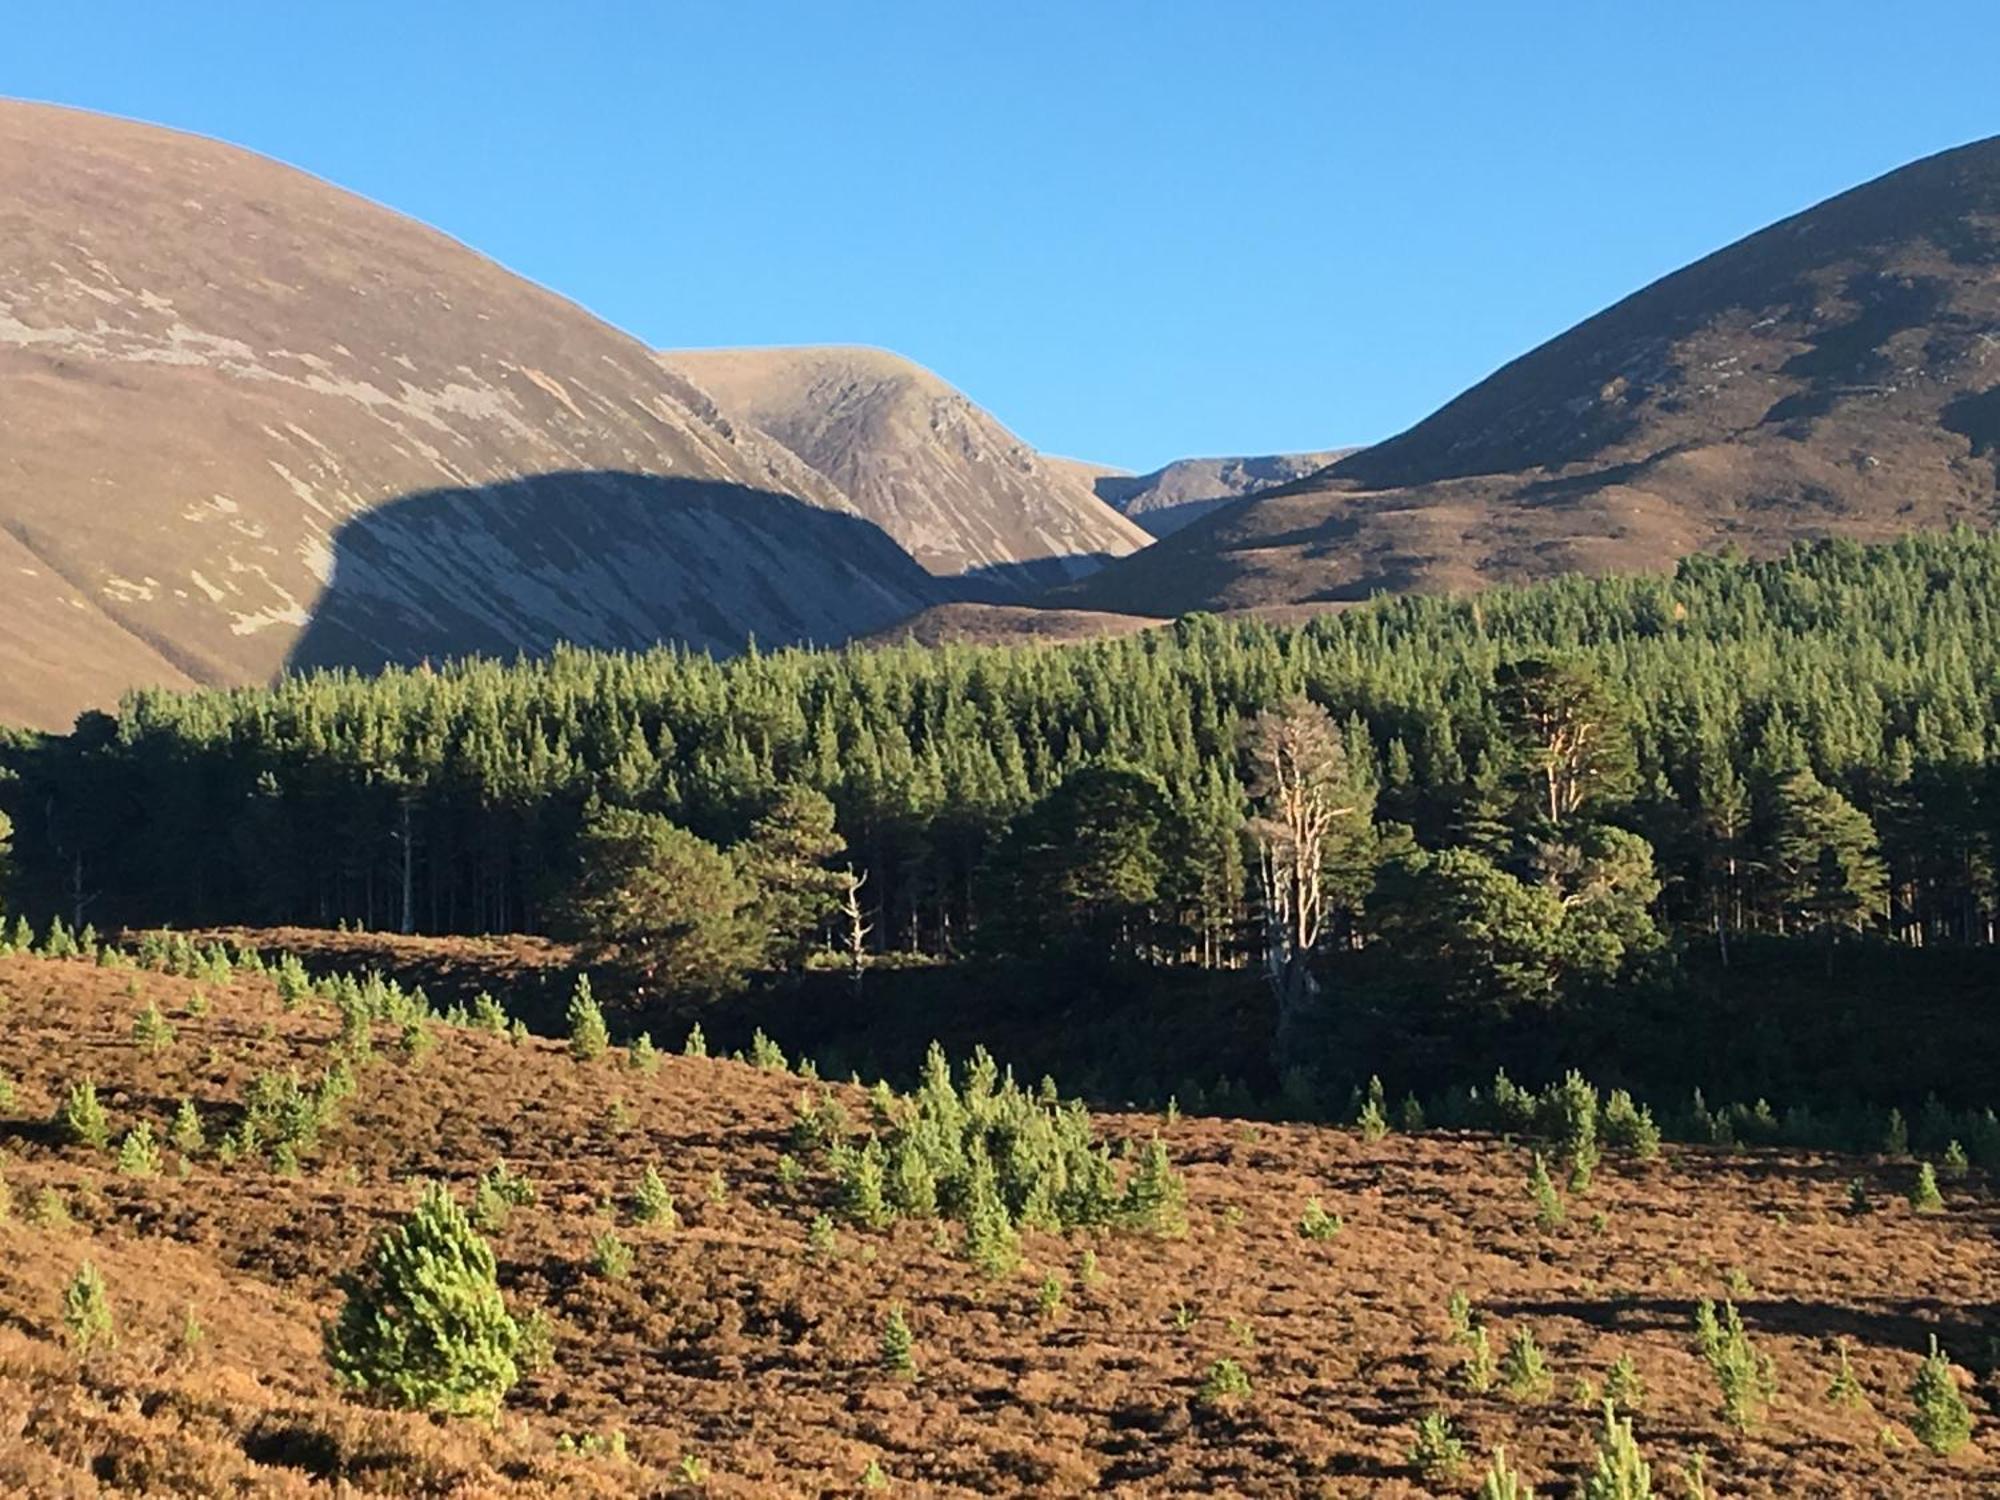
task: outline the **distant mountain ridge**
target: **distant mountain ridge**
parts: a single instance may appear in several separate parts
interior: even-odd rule
[[[709,392],[733,424],[767,434],[835,485],[861,515],[876,523],[933,574],[974,584],[973,592],[997,599],[1015,598],[1075,578],[1147,544],[1152,537],[1099,498],[1092,487],[1094,467],[1041,455],[947,382],[904,357],[868,347],[808,346],[661,352],[661,363]]]
[[[439,233],[265,157],[179,132],[40,104],[0,104],[0,517],[0,721],[57,727],[130,686],[261,683],[294,661],[366,667],[469,651],[539,651],[556,638],[611,645],[673,639],[730,650],[747,639],[835,641],[881,628],[948,595],[814,469],[759,432],[733,426],[708,397],[622,333]]]
[[[1403,434],[1343,458],[1325,471],[1207,516],[1138,556],[1057,593],[1051,602],[1074,608],[1171,616],[1188,610],[1323,605],[1404,589],[1456,590],[1565,572],[1645,571],[1726,543],[1768,555],[1798,539],[1832,534],[1872,540],[1958,523],[1993,526],[2000,508],[2000,137],[1927,157],[1795,215],[1665,277],[1512,362]]]
[[[1099,497],[1146,528],[1155,537],[1166,537],[1230,502],[1305,478],[1358,449],[1347,448],[1303,453],[1181,459],[1144,475],[1106,474],[1095,479],[1094,488]]]

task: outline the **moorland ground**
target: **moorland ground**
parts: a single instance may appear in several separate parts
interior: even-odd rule
[[[1428,1131],[1369,1140],[1353,1129],[1100,1112],[1099,1129],[1114,1145],[1162,1136],[1187,1185],[1186,1235],[1028,1233],[1017,1273],[986,1278],[929,1222],[870,1229],[842,1219],[828,1163],[793,1140],[801,1077],[732,1060],[667,1055],[642,1070],[621,1050],[581,1063],[558,1041],[435,1023],[414,1049],[384,1025],[348,1099],[291,1172],[217,1152],[260,1072],[320,1074],[341,1047],[341,1022],[322,999],[285,1002],[267,975],[190,978],[63,959],[0,957],[0,1067],[13,1087],[0,1121],[11,1207],[0,1233],[0,1488],[18,1494],[285,1494],[338,1483],[359,1494],[862,1493],[866,1481],[894,1493],[1469,1494],[1499,1445],[1544,1495],[1567,1493],[1595,1453],[1594,1402],[1621,1357],[1644,1386],[1630,1408],[1660,1494],[1680,1493],[1680,1467],[1700,1452],[1713,1495],[1970,1495],[2000,1490],[1982,1433],[1948,1460],[1919,1445],[1908,1393],[1929,1334],[1940,1336],[1978,1421],[1990,1421],[1990,1392],[1975,1382],[2000,1298],[1995,1202],[1982,1172],[1944,1180],[1942,1213],[1911,1209],[1912,1160],[1679,1147],[1648,1163],[1610,1154],[1554,1227],[1537,1222],[1526,1145],[1479,1133]],[[378,1410],[338,1390],[320,1347],[347,1274],[433,1177],[469,1199],[478,1176],[503,1159],[537,1189],[491,1236],[509,1306],[550,1318],[554,1358],[511,1391],[495,1424]],[[1737,1432],[1693,1340],[1700,1299],[1734,1299],[1755,1351],[1772,1359],[1776,1397]],[[1544,1389],[1469,1391],[1447,1304],[1457,1291],[1485,1323],[1496,1364],[1523,1328],[1547,1355]],[[65,1337],[63,1291],[86,1258],[103,1272],[118,1341],[79,1358]],[[196,1106],[208,1142],[186,1155],[166,1145],[157,1177],[121,1173],[115,1143],[142,1121],[164,1138],[182,1098]],[[82,1077],[94,1079],[115,1149],[79,1147],[51,1122]],[[1418,1422],[1446,1412],[1468,1451],[1459,1476],[1425,1475],[1410,1460]],[[631,1196],[651,1164],[676,1196],[677,1228],[635,1224]],[[884,1369],[880,1336],[890,1307],[906,1312],[917,1378]],[[1248,1376],[1247,1395],[1210,1401],[1203,1387],[1224,1359]],[[1863,1398],[1852,1406],[1827,1399],[1843,1339]],[[595,1247],[608,1230],[631,1248],[629,1275],[605,1277]],[[1341,1220],[1329,1239],[1300,1232],[1311,1199]],[[871,1117],[864,1090],[832,1085],[853,1122]],[[172,1033],[142,1041],[133,1023],[150,1003]]]

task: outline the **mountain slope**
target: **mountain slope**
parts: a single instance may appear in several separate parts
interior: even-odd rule
[[[1068,606],[1153,613],[1354,599],[1382,589],[1463,588],[1572,570],[1649,569],[1728,542],[1765,554],[1806,536],[1878,538],[1959,522],[1990,526],[1997,516],[1995,454],[2000,452],[2000,140],[1988,140],[1922,160],[1778,223],[1657,282],[1508,365],[1401,436],[1343,459],[1321,474],[1204,520],[1158,547],[1061,595]]]
[[[366,667],[470,650],[540,650],[555,638],[630,645],[670,637],[727,649],[744,640],[836,639],[876,629],[941,597],[937,587],[828,482],[779,445],[735,425],[633,340],[439,233],[278,163],[203,138],[50,106],[0,103],[0,442],[0,720],[55,726],[139,683],[254,683],[282,669],[327,614],[304,660]]]
[[[1234,500],[1304,478],[1356,450],[1342,449],[1307,453],[1181,459],[1145,475],[1105,474],[1095,480],[1094,488],[1099,497],[1147,529],[1154,537],[1165,537]]]
[[[934,574],[982,581],[998,599],[1080,576],[1106,560],[1130,554],[1151,540],[1146,532],[1100,500],[1092,489],[1095,467],[1041,456],[944,380],[900,356],[867,348],[807,347],[801,348],[677,351],[661,355],[662,363],[709,391],[731,419],[769,434],[837,485],[863,515],[875,522]]]

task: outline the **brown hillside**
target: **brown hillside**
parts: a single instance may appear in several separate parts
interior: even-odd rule
[[[1163,545],[1062,593],[1065,605],[1152,613],[1359,598],[1375,590],[1456,589],[1569,571],[1656,570],[1682,555],[1728,543],[1766,554],[1807,536],[1883,539],[1921,528],[1995,522],[2000,410],[2000,138],[1929,157],[1778,223],[1661,280],[1513,362],[1401,436],[1347,457],[1315,477],[1210,518]]]
[[[383,1026],[355,1089],[295,1175],[166,1148],[158,1178],[121,1176],[110,1153],[66,1143],[49,1121],[72,1081],[94,1077],[116,1138],[141,1121],[163,1131],[180,1098],[193,1100],[214,1143],[258,1072],[296,1068],[309,1081],[332,1060],[339,1025],[317,1000],[288,1011],[262,977],[202,983],[69,961],[0,957],[0,1067],[14,1086],[0,1118],[11,1210],[0,1226],[0,1493],[29,1495],[214,1494],[676,1494],[692,1454],[709,1495],[857,1494],[871,1460],[896,1494],[1466,1495],[1500,1443],[1543,1494],[1567,1494],[1590,1456],[1594,1418],[1576,1391],[1628,1355],[1645,1386],[1635,1425],[1663,1494],[1690,1453],[1706,1453],[1711,1494],[1945,1496],[1994,1492],[1990,1402],[1974,1392],[1975,1446],[1944,1462],[1914,1442],[1906,1393],[1928,1334],[1976,1356],[2000,1282],[1989,1182],[1946,1183],[1946,1212],[1920,1217],[1899,1203],[1908,1165],[1799,1154],[1678,1149],[1651,1166],[1610,1157],[1559,1228],[1535,1227],[1522,1150],[1487,1137],[1427,1133],[1369,1143],[1350,1130],[1131,1115],[1100,1121],[1114,1142],[1161,1134],[1188,1181],[1186,1238],[1027,1234],[1027,1265],[999,1282],[980,1279],[930,1223],[838,1227],[830,1250],[809,1243],[812,1217],[835,1210],[824,1157],[788,1139],[802,1080],[732,1062],[666,1056],[648,1073],[613,1055],[579,1064],[558,1044],[438,1026],[435,1048],[412,1058]],[[342,1399],[319,1356],[321,1323],[339,1305],[339,1279],[430,1177],[466,1192],[502,1156],[538,1190],[493,1236],[502,1289],[514,1310],[553,1318],[555,1362],[514,1389],[496,1427],[397,1416]],[[1729,1287],[1776,1377],[1776,1402],[1747,1434],[1727,1429],[1690,1336],[1692,1303]],[[1444,1309],[1454,1289],[1474,1299],[1498,1358],[1517,1329],[1531,1328],[1551,1367],[1545,1393],[1466,1392]],[[61,1289],[87,1257],[105,1277],[119,1342],[80,1363],[63,1344]],[[1416,1422],[1446,1411],[1473,1457],[1457,1482],[1430,1482],[1408,1463]],[[891,1304],[907,1310],[919,1378],[899,1381],[879,1366],[879,1328]],[[635,1225],[629,1197],[648,1163],[676,1194],[680,1228]],[[1867,1401],[1853,1410],[1826,1401],[1834,1337],[1846,1338]],[[1250,1396],[1218,1407],[1200,1397],[1206,1373],[1223,1358],[1242,1365]],[[593,1271],[593,1238],[614,1228],[635,1254],[627,1279]],[[175,1031],[156,1055],[133,1041],[132,1016],[152,1000]],[[1297,1223],[1311,1197],[1345,1221],[1331,1240],[1304,1238]],[[566,1457],[557,1440],[616,1434],[628,1456]],[[1856,1176],[1877,1203],[1866,1217],[1845,1206]],[[861,1090],[838,1088],[853,1121],[870,1118]],[[1061,1289],[1053,1313],[1037,1305],[1044,1276]]]
[[[868,348],[798,348],[678,351],[661,355],[663,363],[708,390],[732,419],[770,435],[838,486],[864,516],[875,522],[934,574],[981,582],[1000,600],[1078,576],[1147,544],[1149,535],[1098,498],[1092,488],[1093,467],[1040,455],[948,383],[902,357]]]
[[[439,233],[276,162],[199,137],[49,106],[0,103],[0,541],[0,719],[54,726],[138,683],[261,683],[293,661],[369,666],[466,651],[540,651],[557,639],[631,646],[669,637],[727,649],[744,640],[834,639],[879,627],[938,598],[934,585],[827,482],[776,443],[736,427],[631,339]]]

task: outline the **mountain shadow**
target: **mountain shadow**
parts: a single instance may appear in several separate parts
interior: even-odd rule
[[[366,671],[472,654],[506,658],[547,655],[559,644],[639,650],[669,641],[726,654],[758,644],[833,644],[886,627],[950,594],[871,521],[742,485],[619,471],[593,470],[542,474],[486,485],[420,491],[383,504],[345,522],[335,535],[329,583],[287,660],[287,671],[346,667]]]

